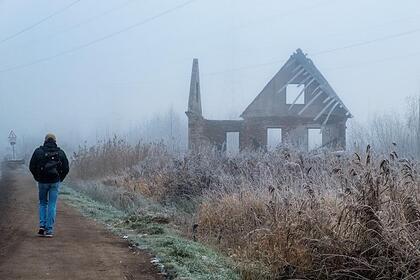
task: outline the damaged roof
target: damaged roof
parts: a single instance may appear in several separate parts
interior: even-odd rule
[[[332,87],[310,59],[305,55],[301,49],[297,49],[295,53],[290,58],[288,61],[266,86],[263,90],[253,101],[240,116],[242,117],[252,115],[252,110],[262,111],[258,103],[258,102],[267,91],[267,88],[271,87],[271,91],[281,92],[286,89],[287,85],[290,84],[300,76],[306,75],[305,81],[312,83],[316,82],[318,85],[312,94],[316,92],[318,97],[322,93],[326,94],[329,102],[314,120],[316,120],[330,108],[330,112],[329,112],[325,122],[325,124],[331,114],[337,106],[345,111],[345,117],[349,118],[353,117],[348,108],[344,104]],[[295,73],[291,79],[287,82],[282,84],[281,89],[274,89],[276,86],[273,81],[280,75],[284,74],[285,69],[292,65],[298,65],[290,72]],[[307,108],[311,104],[307,104],[299,114]],[[290,106],[293,107],[294,103]],[[301,83],[305,85],[305,82]]]

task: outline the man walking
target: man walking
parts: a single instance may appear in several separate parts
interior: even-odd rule
[[[48,237],[53,237],[54,226],[56,214],[56,206],[60,184],[65,178],[69,171],[69,164],[65,152],[57,146],[55,134],[47,134],[45,138],[44,144],[35,150],[30,161],[30,170],[34,178],[38,182],[39,196],[39,212],[40,228],[37,235]]]

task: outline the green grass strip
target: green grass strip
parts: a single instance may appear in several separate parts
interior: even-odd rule
[[[173,229],[165,218],[159,216],[159,213],[151,213],[141,216],[134,216],[100,202],[93,200],[85,195],[72,189],[73,188],[64,185],[61,189],[60,198],[70,205],[79,210],[83,215],[93,219],[98,222],[105,225],[108,229],[121,236],[125,236],[128,240],[142,249],[150,251],[157,258],[167,274],[169,279],[228,280],[233,280],[240,279],[239,275],[235,272],[233,263],[229,259],[206,246],[200,243],[184,238]]]

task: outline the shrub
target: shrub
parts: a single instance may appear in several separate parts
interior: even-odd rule
[[[395,152],[388,155],[376,155],[369,146],[364,154],[353,154],[322,151],[315,153],[304,153],[284,148],[271,152],[244,152],[231,158],[213,150],[204,150],[196,154],[176,155],[168,153],[162,144],[142,144],[132,147],[115,139],[91,149],[82,148],[76,156],[74,179],[100,179],[129,193],[138,193],[163,204],[175,205],[181,215],[174,221],[188,233],[194,228],[194,238],[218,248],[237,261],[243,279],[418,279],[420,271],[420,224],[418,162],[398,158]]]

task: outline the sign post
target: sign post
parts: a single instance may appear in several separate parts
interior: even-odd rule
[[[9,135],[8,140],[9,138],[9,142],[12,147],[12,151],[13,155],[12,156],[12,160],[16,160],[15,147],[17,141],[17,137],[13,130],[12,130]]]

